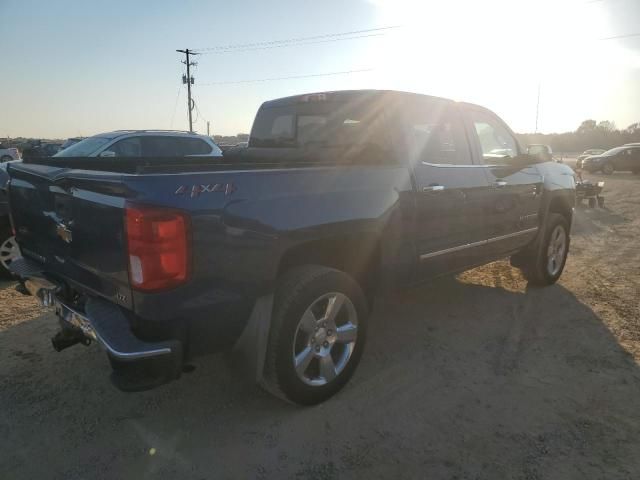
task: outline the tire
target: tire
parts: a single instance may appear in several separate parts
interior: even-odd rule
[[[13,159],[13,157],[4,155],[0,159],[0,163],[3,163],[14,160]]]
[[[615,170],[614,166],[609,161],[602,166],[602,172],[607,175],[611,175]]]
[[[273,315],[266,360],[266,377],[271,387],[291,401],[301,405],[313,405],[324,401],[338,392],[348,381],[357,367],[365,345],[368,313],[367,301],[361,288],[351,277],[340,271],[322,266],[308,265],[289,270],[280,281],[275,294]],[[335,320],[330,321],[330,305],[341,305],[333,316]]]
[[[565,217],[556,213],[549,213],[542,243],[537,249],[537,253],[529,256],[526,262],[521,268],[524,276],[531,284],[541,286],[551,285],[556,282],[561,275],[565,265],[570,245],[569,226]],[[560,244],[556,236],[559,228],[564,236],[564,240],[562,251],[560,251]],[[550,249],[553,249],[554,260],[552,263]],[[550,246],[553,240],[554,246]]]

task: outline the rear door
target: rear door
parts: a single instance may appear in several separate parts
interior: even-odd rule
[[[543,178],[536,167],[528,160],[513,133],[499,117],[485,109],[473,106],[465,106],[467,126],[474,146],[484,165],[483,170],[490,188],[482,199],[483,205],[484,232],[487,242],[487,256],[494,256],[515,250],[529,243],[536,235],[539,222],[539,213],[543,188]]]
[[[616,164],[615,166],[617,170],[630,171],[635,169],[639,159],[638,154],[640,153],[640,149],[630,147],[619,153],[616,159]]]
[[[404,130],[406,138],[407,154],[413,167],[416,189],[416,230],[421,275],[426,277],[458,269],[473,263],[474,252],[484,241],[483,221],[477,197],[487,189],[487,180],[481,168],[473,163],[469,144],[467,140],[459,110],[453,102],[421,97],[405,108]]]

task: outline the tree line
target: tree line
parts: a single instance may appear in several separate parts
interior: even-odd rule
[[[545,144],[550,146],[554,152],[571,153],[580,152],[593,148],[601,148],[607,150],[628,143],[640,142],[640,122],[634,123],[623,129],[617,129],[615,123],[611,121],[599,121],[590,119],[582,122],[576,131],[570,132],[546,134],[537,133],[533,134],[518,134],[519,139],[524,145],[531,144]]]

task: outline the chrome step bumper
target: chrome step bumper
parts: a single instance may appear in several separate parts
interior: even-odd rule
[[[85,337],[95,341],[101,345],[111,357],[119,361],[130,361],[172,355],[181,360],[182,354],[182,343],[176,340],[157,342],[147,342],[138,338],[132,333],[128,319],[119,307],[107,301],[93,297],[88,298],[83,313],[63,302],[58,296],[61,287],[43,276],[41,267],[34,262],[24,258],[10,263],[10,270],[23,280],[25,286],[29,293],[38,299],[44,307],[53,307],[63,326],[80,330]]]

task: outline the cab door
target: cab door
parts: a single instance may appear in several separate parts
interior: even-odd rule
[[[404,129],[406,133],[407,153],[412,166],[416,190],[416,241],[419,258],[419,276],[423,278],[460,269],[473,263],[474,250],[481,246],[484,240],[483,220],[480,216],[476,196],[487,188],[487,180],[482,168],[473,164],[469,145],[460,113],[455,103],[426,97],[416,100],[406,108]]]
[[[540,220],[539,213],[541,205],[543,188],[543,178],[539,171],[522,150],[512,131],[493,113],[480,107],[469,106],[465,109],[466,115],[467,127],[476,150],[481,157],[483,165],[483,171],[489,186],[487,193],[483,198],[483,217],[485,222],[484,229],[487,243],[486,254],[491,257],[509,253],[526,245],[536,236]]]

